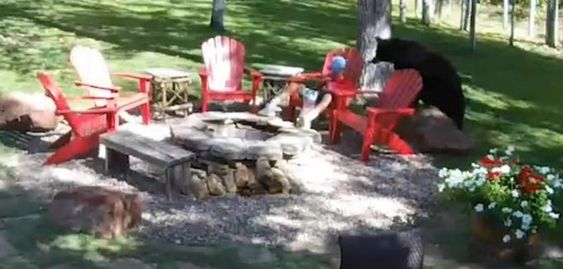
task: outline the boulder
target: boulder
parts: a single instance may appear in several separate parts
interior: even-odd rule
[[[89,186],[87,187],[79,187],[72,190],[59,192],[54,197],[48,208],[48,218],[53,225],[78,232],[90,233],[105,239],[115,238],[116,236],[125,235],[127,231],[137,226],[140,222],[143,209],[143,204],[139,196],[136,194],[107,189],[102,187]]]
[[[472,150],[474,145],[470,137],[462,131],[458,129],[453,121],[438,109],[432,106],[425,106],[417,109],[413,117],[404,118],[397,127],[397,133],[419,152],[428,153],[444,153],[467,154]]]
[[[62,117],[55,115],[56,107],[53,101],[49,98],[41,94],[29,94],[17,92],[14,92],[0,97],[0,130],[27,131],[35,131],[40,132],[54,130],[62,119]]]

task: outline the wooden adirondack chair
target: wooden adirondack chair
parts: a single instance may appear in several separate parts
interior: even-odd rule
[[[46,92],[46,95],[52,99],[57,107],[56,114],[63,116],[71,128],[70,132],[64,135],[52,144],[51,147],[55,147],[62,146],[52,155],[45,161],[44,165],[62,163],[75,158],[86,156],[95,150],[99,144],[99,136],[106,132],[112,132],[116,130],[119,121],[118,114],[121,111],[126,110],[139,105],[135,102],[118,102],[114,96],[103,97],[97,96],[84,96],[79,98],[85,100],[102,100],[106,101],[105,107],[96,107],[85,110],[72,110],[67,101],[59,86],[53,78],[47,74],[41,72],[36,75]],[[111,92],[113,96],[119,92],[119,88],[98,88]]]
[[[203,43],[201,47],[205,66],[199,70],[199,74],[202,84],[202,112],[208,111],[208,103],[212,100],[218,100],[222,101],[233,100],[240,100],[248,103],[252,102],[252,111],[256,113],[256,94],[259,89],[262,78],[262,74],[255,70],[245,66],[245,48],[243,44],[236,40],[225,36],[216,36]],[[252,84],[251,91],[244,91],[242,85],[243,74],[249,75],[252,80]]]
[[[385,145],[394,150],[400,154],[412,154],[414,152],[410,145],[396,134],[394,130],[401,117],[414,115],[414,110],[412,107],[422,87],[422,80],[418,72],[414,70],[401,70],[393,73],[386,84],[380,96],[376,107],[367,109],[368,114],[367,117],[355,114],[347,108],[346,100],[358,93],[339,91],[332,92],[335,107],[332,113],[330,133],[330,138],[332,143],[339,143],[341,134],[341,129],[340,122],[363,134],[363,142],[361,155],[361,159],[366,162],[369,160],[369,155],[371,150],[371,146],[374,142]]]
[[[143,124],[149,124],[151,116],[149,100],[150,88],[150,84],[153,78],[152,76],[148,75],[129,73],[110,73],[109,69],[103,56],[99,50],[79,45],[72,48],[70,54],[70,61],[81,80],[75,82],[76,85],[84,88],[88,91],[88,95],[94,97],[105,97],[103,98],[94,100],[95,107],[104,107],[107,103],[106,97],[120,97],[117,92],[108,91],[107,89],[116,88],[112,82],[111,75],[125,79],[133,79],[138,81],[138,92],[131,96],[127,96],[128,102],[135,103],[132,107],[140,107]]]
[[[308,80],[316,80],[320,82],[319,86],[327,90],[333,91],[356,92],[359,88],[358,83],[363,67],[363,58],[355,48],[341,48],[330,51],[326,55],[324,64],[321,72],[305,73],[289,79],[292,82],[304,82]],[[331,76],[330,67],[332,60],[335,56],[341,56],[345,58],[347,63],[342,79],[339,81],[335,81]],[[291,96],[286,116],[291,121],[295,121],[295,108],[303,106],[303,101],[297,92]],[[327,108],[326,113],[330,116],[333,107],[332,105]]]

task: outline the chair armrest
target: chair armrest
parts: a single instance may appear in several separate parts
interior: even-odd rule
[[[329,81],[331,77],[323,76],[321,72],[312,72],[310,73],[303,73],[289,78],[288,81],[291,82],[302,83],[309,80],[320,80]]]
[[[209,71],[204,67],[200,68],[199,67],[198,72],[199,76],[203,79],[203,78],[207,78],[209,75]]]
[[[75,81],[75,85],[78,86],[90,87],[93,88],[98,89],[105,90],[109,91],[113,93],[118,93],[120,90],[121,92],[121,87],[114,86],[112,87],[106,87],[90,84],[84,83],[80,81]]]
[[[368,107],[367,109],[368,115],[372,115],[374,116],[386,114],[398,114],[404,116],[410,116],[414,115],[415,109],[413,108],[402,108],[392,109],[378,108]]]
[[[264,76],[258,71],[252,68],[244,66],[244,73],[251,76],[254,80],[254,78],[260,78]]]
[[[112,75],[123,78],[140,80],[149,81],[150,81],[154,78],[152,77],[154,76],[146,74],[142,74],[126,72],[119,72],[117,73],[112,73]]]
[[[351,91],[335,89],[327,89],[326,91],[333,95],[337,97],[354,97],[362,92],[355,91]]]
[[[58,110],[54,113],[57,115],[72,114],[92,114],[105,115],[111,113],[116,113],[118,110],[114,108],[93,108],[86,110],[71,110],[73,109],[65,110]]]
[[[90,96],[82,96],[80,97],[79,98],[79,99],[92,100],[115,100],[115,98],[113,97],[106,97]]]

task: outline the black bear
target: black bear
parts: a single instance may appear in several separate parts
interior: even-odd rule
[[[423,82],[423,87],[419,95],[418,100],[422,100],[425,104],[433,105],[439,109],[450,118],[451,118],[460,130],[463,128],[463,124],[465,112],[465,98],[462,91],[461,80],[456,69],[449,61],[442,56],[429,50],[418,42],[414,41],[396,38],[384,39],[376,38],[378,44],[375,58],[370,61],[376,63],[381,61],[393,63],[396,70],[403,69],[416,69],[421,75]]]

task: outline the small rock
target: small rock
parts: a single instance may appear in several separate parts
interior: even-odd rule
[[[271,169],[273,174],[271,186],[269,189],[271,194],[272,193],[277,193],[282,192],[280,193],[288,194],[291,192],[292,188],[290,182],[285,175],[281,170],[275,167]]]
[[[249,168],[248,181],[248,185],[247,185],[250,190],[251,195],[252,194],[265,194],[266,192],[262,183],[260,183],[257,179],[256,172],[256,168]]]
[[[237,191],[237,186],[235,182],[234,175],[234,171],[230,169],[229,168],[229,172],[227,174],[223,175],[220,176],[227,192],[230,193],[236,193]]]
[[[432,106],[418,108],[414,116],[404,118],[397,127],[397,133],[409,143],[416,151],[427,153],[452,153],[467,154],[473,149],[474,145],[469,136],[457,128],[453,121],[438,109]]]
[[[208,173],[214,173],[218,175],[227,175],[231,170],[228,165],[224,164],[221,164],[213,162],[209,162],[208,167]]]
[[[55,115],[56,107],[52,99],[48,98],[43,94],[29,94],[18,92],[13,92],[0,97],[0,130],[29,131],[45,131],[54,130],[62,119],[61,117]]]
[[[234,178],[236,186],[240,188],[246,187],[249,181],[249,174],[250,172],[247,166],[242,163],[238,162],[235,165]]]
[[[208,198],[209,196],[209,192],[205,176],[203,176],[199,173],[193,173],[189,183],[192,194],[197,200],[204,200]]]
[[[225,195],[226,192],[224,187],[221,182],[222,182],[221,178],[217,175],[213,173],[209,174],[207,180],[207,184],[209,192],[211,195],[220,196]]]
[[[57,226],[72,230],[90,233],[107,239],[122,235],[140,223],[143,209],[143,205],[140,197],[136,194],[128,193],[107,189],[100,187],[80,187],[69,191],[62,191],[56,194],[49,206],[48,211],[48,216],[51,223]]]

